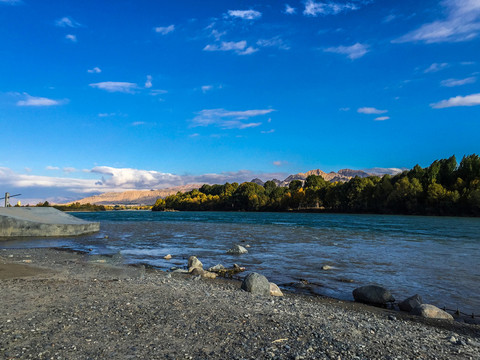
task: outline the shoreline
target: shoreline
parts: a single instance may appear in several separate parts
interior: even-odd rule
[[[113,258],[48,249],[0,250],[0,299],[5,308],[0,317],[0,354],[6,358],[44,358],[59,357],[72,359],[91,358],[212,358],[304,358],[410,358],[415,357],[444,359],[480,357],[480,326],[447,321],[425,319],[396,311],[328,298],[286,293],[284,298],[256,296],[240,290],[238,281],[224,279],[212,280],[200,280],[191,276],[120,264]]]

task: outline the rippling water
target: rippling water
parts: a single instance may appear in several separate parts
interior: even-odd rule
[[[472,218],[323,214],[277,213],[167,212],[120,211],[116,212],[74,213],[80,218],[101,222],[101,232],[93,235],[71,238],[53,238],[19,239],[0,242],[0,248],[25,247],[65,247],[78,250],[92,249],[94,254],[122,254],[127,263],[146,263],[164,269],[174,266],[185,266],[189,255],[198,255],[206,268],[221,263],[226,266],[237,263],[251,271],[260,272],[278,284],[298,283],[300,278],[314,284],[313,291],[318,294],[352,300],[351,292],[356,287],[373,283],[390,288],[396,299],[401,300],[416,293],[420,294],[426,302],[469,313],[480,313],[480,219]],[[226,250],[236,243],[250,246],[248,254],[239,256],[227,255]],[[162,258],[171,253],[174,259],[167,261]],[[324,265],[333,266],[331,270],[321,270]]]

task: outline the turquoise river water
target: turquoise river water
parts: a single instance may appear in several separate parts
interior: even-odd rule
[[[390,289],[398,301],[417,293],[423,296],[425,302],[452,309],[459,308],[462,312],[480,314],[480,219],[474,218],[289,213],[193,212],[113,211],[72,214],[83,219],[101,222],[101,233],[81,237],[16,239],[0,242],[0,248],[64,247],[69,249],[89,251],[93,254],[121,254],[126,263],[144,263],[166,270],[174,266],[185,267],[189,256],[197,255],[207,268],[220,263],[228,267],[235,263],[265,275],[272,281],[285,287],[302,291],[300,279],[309,281],[312,293],[348,300],[352,300],[352,289],[367,284],[378,284]],[[235,244],[250,245],[248,254],[237,256],[225,254]],[[162,259],[168,253],[174,258],[169,261]],[[324,265],[332,266],[331,270],[321,270]]]

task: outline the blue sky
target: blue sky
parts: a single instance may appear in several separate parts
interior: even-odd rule
[[[407,1],[367,0],[299,0],[277,1],[226,0],[210,1],[66,1],[0,0],[0,121],[2,132],[0,167],[0,183],[6,192],[22,192],[26,201],[76,199],[98,192],[159,188],[195,182],[245,181],[257,176],[266,179],[319,168],[325,171],[353,168],[426,166],[436,159],[479,152],[480,128],[480,0]]]

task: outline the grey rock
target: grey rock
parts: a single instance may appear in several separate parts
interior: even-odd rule
[[[211,271],[216,271],[225,269],[225,268],[222,264],[218,264],[214,266],[209,268],[208,271],[213,272]]]
[[[235,245],[234,247],[228,250],[227,249],[227,254],[232,254],[237,255],[244,254],[248,253],[248,250],[242,246],[240,245]]]
[[[395,300],[390,291],[380,286],[374,285],[368,285],[355,289],[353,292],[353,296],[355,301],[368,304],[379,306],[384,306],[390,302],[394,302]]]
[[[400,310],[407,312],[411,312],[414,308],[424,303],[421,296],[417,294],[414,295],[406,299],[398,304]]]
[[[194,268],[203,269],[203,265],[201,261],[195,256],[190,256],[188,260],[188,267],[190,273]]]
[[[411,314],[420,316],[426,318],[439,319],[454,320],[453,316],[442,310],[432,305],[428,304],[421,304],[414,308],[411,312]]]
[[[270,283],[266,277],[257,273],[249,273],[245,278],[242,283],[241,288],[246,291],[252,293],[266,296],[270,296]]]

